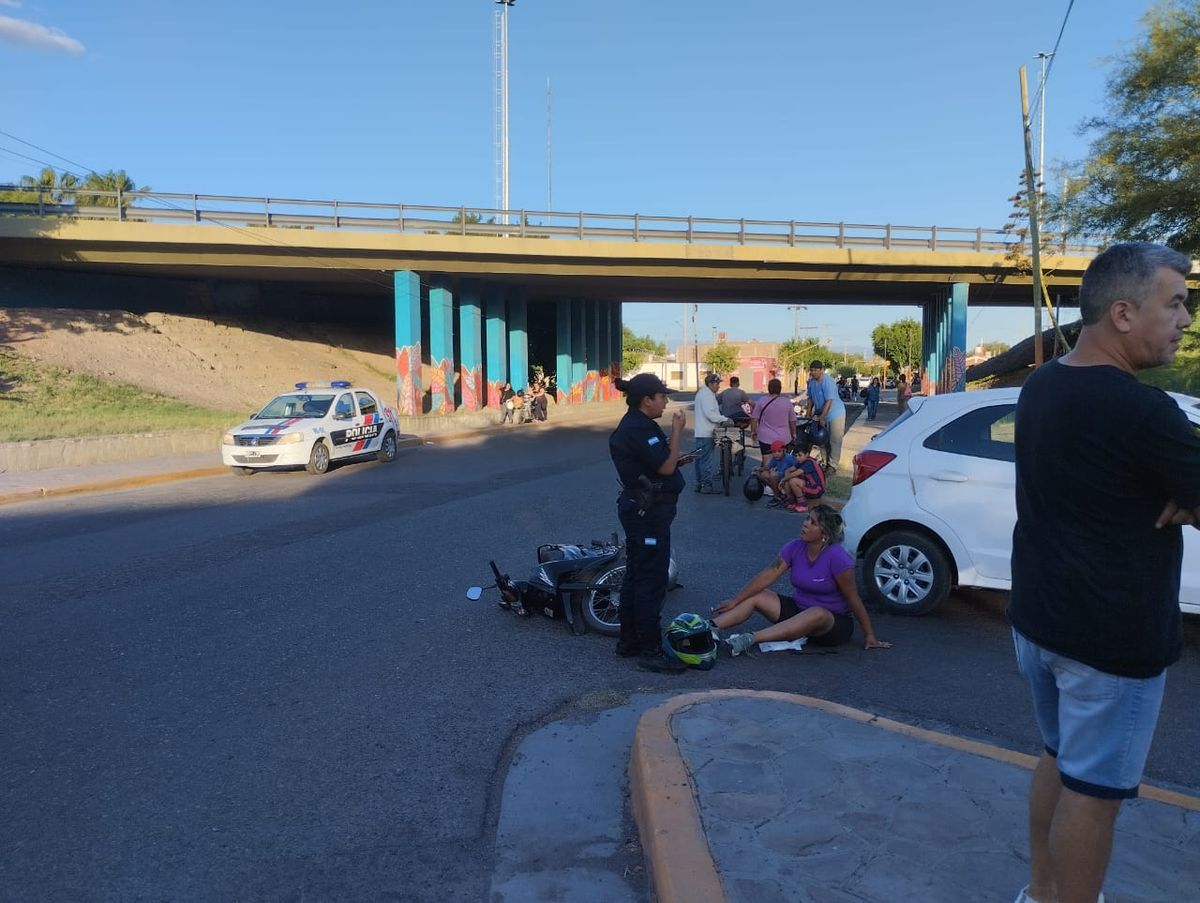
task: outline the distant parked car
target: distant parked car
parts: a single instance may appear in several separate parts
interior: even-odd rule
[[[897,385],[897,380],[892,377],[887,377],[885,384],[885,388],[890,389],[895,389]]]
[[[846,548],[861,561],[864,590],[869,599],[894,613],[920,615],[938,608],[955,585],[1007,590],[1011,587],[1011,545],[1015,520],[1014,414],[1019,388],[912,397],[905,412],[854,457],[852,497],[843,510]],[[1200,615],[1200,530],[1186,529],[1180,593],[1182,611]],[[1194,425],[1200,426],[1200,399],[1168,392]]]
[[[297,383],[294,390],[277,396],[249,420],[222,437],[222,461],[238,475],[265,469],[304,468],[315,474],[324,474],[333,462],[369,458],[391,463],[397,456],[398,425],[397,412],[372,391],[353,387],[347,380],[327,383]]]

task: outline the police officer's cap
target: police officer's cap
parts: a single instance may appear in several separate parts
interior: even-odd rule
[[[672,391],[664,382],[652,373],[640,373],[628,380],[618,379],[615,382],[616,387],[631,398],[649,397],[661,393],[668,393]]]

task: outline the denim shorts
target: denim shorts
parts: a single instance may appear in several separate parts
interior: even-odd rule
[[[1055,757],[1063,785],[1080,794],[1109,800],[1136,797],[1155,729],[1165,685],[1165,672],[1147,680],[1104,673],[1073,659],[1049,651],[1013,630],[1018,667],[1031,686],[1036,719],[1048,754]]]

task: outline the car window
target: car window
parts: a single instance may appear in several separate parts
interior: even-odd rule
[[[275,419],[287,417],[324,417],[333,399],[333,395],[313,395],[289,394],[276,397],[256,415],[256,419]]]
[[[970,411],[942,427],[926,438],[923,444],[925,448],[949,453],[1010,462],[1015,461],[1014,445],[1015,403],[989,406]]]
[[[371,414],[376,413],[377,407],[375,400],[370,394],[361,391],[354,393],[358,402],[360,414],[365,416]]]
[[[335,412],[335,416],[347,416],[352,417],[354,414],[354,405],[352,397],[350,393],[345,393],[339,397],[336,405]]]

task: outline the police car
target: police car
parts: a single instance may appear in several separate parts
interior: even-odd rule
[[[261,469],[303,467],[313,474],[324,474],[333,462],[372,457],[388,464],[397,457],[398,418],[396,410],[385,404],[373,391],[353,387],[349,381],[333,381],[328,383],[295,383],[295,390],[277,396],[248,421],[225,434],[222,441],[222,461],[237,474],[248,474]]]

